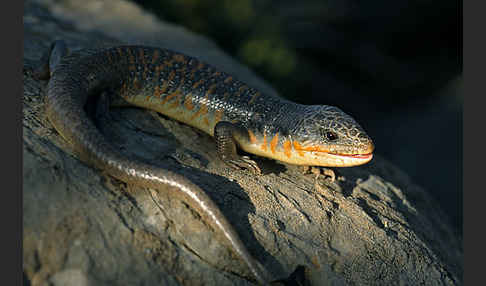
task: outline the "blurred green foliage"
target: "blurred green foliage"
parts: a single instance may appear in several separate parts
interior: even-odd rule
[[[299,81],[303,73],[297,74],[296,69],[298,60],[296,51],[290,46],[284,34],[280,29],[279,19],[272,15],[272,1],[264,0],[259,1],[243,0],[210,0],[204,1],[188,0],[144,1],[138,0],[136,2],[163,19],[180,24],[197,33],[203,34],[215,41],[219,46],[242,62],[279,89],[287,91],[281,95],[292,98],[293,91],[299,90],[305,79]]]
[[[357,105],[398,104],[417,98],[429,96],[461,70],[462,58],[459,54],[459,22],[456,0],[432,0],[425,3],[405,0],[393,2],[382,1],[365,3],[359,1],[303,0],[299,1],[283,0],[169,0],[162,1],[149,0],[132,0],[167,21],[179,24],[214,41],[225,51],[249,67],[278,90],[281,96],[300,103],[309,104],[323,103],[345,105],[353,101],[347,108],[352,108]]]

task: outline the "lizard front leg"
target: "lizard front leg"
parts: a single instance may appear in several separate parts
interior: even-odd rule
[[[216,142],[217,150],[218,155],[223,162],[229,166],[234,169],[247,169],[254,174],[259,175],[262,173],[256,162],[252,160],[247,156],[239,156],[237,153],[237,149],[236,142],[234,138],[234,132],[236,132],[238,127],[233,124],[229,122],[224,121],[220,121],[215,125],[214,130],[214,137]]]

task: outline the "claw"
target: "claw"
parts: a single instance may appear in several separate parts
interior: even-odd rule
[[[235,169],[246,169],[252,173],[256,175],[261,175],[261,169],[260,169],[255,161],[251,159],[247,156],[242,156],[239,158],[231,159],[226,161],[227,164],[231,167]]]

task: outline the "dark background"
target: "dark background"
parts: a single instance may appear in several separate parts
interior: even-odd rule
[[[462,1],[446,0],[415,1],[411,0],[382,1],[332,0],[327,1],[307,0],[233,0],[221,1],[175,0],[157,1],[135,0],[138,4],[167,21],[182,25],[215,41],[220,47],[268,81],[283,96],[299,103],[336,105],[357,119],[375,141],[376,153],[393,162],[410,175],[414,181],[431,193],[449,216],[458,233],[462,237],[462,159],[462,109],[463,103],[462,82]]]

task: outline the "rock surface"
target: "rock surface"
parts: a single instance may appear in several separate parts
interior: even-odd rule
[[[325,177],[302,173],[298,167],[256,158],[264,173],[257,177],[245,171],[228,170],[217,158],[212,138],[192,128],[153,113],[133,108],[111,109],[109,120],[103,121],[100,128],[109,139],[123,151],[179,173],[201,186],[215,201],[233,224],[251,253],[277,279],[288,278],[300,264],[305,266],[304,277],[310,285],[462,285],[462,245],[434,201],[404,173],[378,155],[366,166],[334,170],[338,176],[334,182]],[[75,20],[70,23],[56,17],[51,13],[62,8],[49,4],[26,1],[24,13],[23,175],[23,273],[31,285],[251,285],[253,280],[247,268],[216,233],[184,202],[171,198],[176,189],[168,187],[164,194],[156,196],[149,190],[126,184],[88,166],[74,157],[69,146],[55,131],[45,118],[43,101],[46,83],[34,80],[30,70],[54,39],[63,38],[73,49],[134,40],[111,33],[98,25],[95,31],[82,30]],[[245,68],[240,66],[217,49],[213,44],[179,28],[156,21],[152,33],[164,32],[161,43],[147,40],[148,44],[170,47],[204,59],[267,93],[276,92]],[[164,45],[169,39],[179,39],[176,43]],[[139,18],[149,17],[142,13]]]

